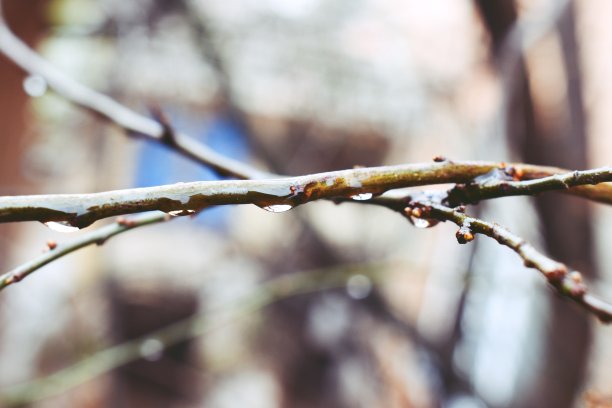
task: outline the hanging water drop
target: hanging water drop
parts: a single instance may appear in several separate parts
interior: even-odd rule
[[[371,199],[373,196],[373,194],[371,193],[360,193],[362,194],[358,194],[351,196],[351,199],[359,201],[363,201]]]
[[[38,97],[42,96],[46,93],[47,89],[47,82],[42,76],[33,74],[35,75],[31,75],[24,79],[23,84],[23,89],[29,96],[34,97]]]
[[[279,213],[287,211],[293,209],[292,205],[284,204],[277,204],[279,205],[274,205],[266,206],[262,207],[264,210],[275,213]]]
[[[77,227],[73,226],[66,222],[62,221],[63,222],[47,222],[43,224],[47,226],[47,227],[54,231],[58,232],[67,233],[78,231],[80,229]]]
[[[172,216],[182,216],[193,215],[197,212],[195,210],[189,209],[184,209],[186,210],[181,210],[169,211],[168,214]]]
[[[420,228],[422,229],[431,227],[434,225],[431,221],[431,220],[420,218],[416,218],[412,217],[411,220],[413,224],[416,228]]]
[[[418,208],[413,208],[407,207],[404,211],[405,215],[408,219],[415,227],[420,229],[433,227],[439,223],[439,221],[434,219],[426,218],[424,217],[424,213],[422,209],[417,207]]]

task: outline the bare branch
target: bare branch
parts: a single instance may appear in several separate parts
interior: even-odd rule
[[[582,279],[582,275],[576,271],[570,271],[567,266],[548,257],[538,251],[524,240],[500,225],[491,223],[469,216],[462,212],[433,202],[414,202],[407,209],[412,217],[416,216],[414,209],[419,209],[418,215],[424,219],[431,219],[441,221],[451,221],[460,227],[457,237],[459,243],[465,243],[473,240],[473,233],[479,233],[497,240],[500,244],[508,247],[514,251],[523,259],[526,266],[540,271],[551,285],[561,296],[571,299],[599,318],[604,323],[612,323],[612,304],[607,303],[588,293],[587,288]]]
[[[543,192],[558,190],[567,190],[572,193],[582,195],[607,204],[612,204],[612,185],[605,185],[599,186],[598,190],[608,189],[611,195],[590,195],[594,189],[588,189],[586,185],[592,185],[612,181],[612,167],[604,167],[598,169],[569,172],[531,180],[521,181],[523,174],[513,168],[508,168],[512,171],[494,170],[494,174],[489,177],[477,178],[465,185],[460,184],[449,191],[445,202],[452,207],[464,204],[475,204],[482,200],[509,196],[528,195],[536,195]],[[570,190],[570,187],[583,186],[579,189]]]
[[[453,207],[470,204],[476,204],[483,200],[512,196],[527,195],[535,195],[546,192],[562,190],[564,192],[605,204],[612,205],[612,185],[608,181],[612,181],[612,168],[608,167],[590,170],[567,172],[545,176],[543,172],[532,165],[513,165],[506,167],[495,168],[488,173],[477,177],[466,184],[458,184],[446,192],[442,191],[418,191],[407,194],[403,192],[389,192],[364,203],[384,206],[401,212],[410,201],[433,201]],[[546,171],[559,172],[563,169],[543,167]]]
[[[2,4],[0,0],[0,51],[26,72],[42,76],[49,86],[56,92],[72,102],[114,123],[124,129],[130,134],[136,134],[159,143],[167,143],[164,137],[167,133],[163,124],[134,111],[105,95],[95,91],[79,83],[66,75],[32,50],[11,32],[4,18],[2,11]],[[222,175],[243,179],[269,177],[268,173],[262,172],[242,163],[219,154],[192,138],[176,132],[173,136],[173,148],[179,153],[197,162],[205,165]]]
[[[411,164],[369,168],[360,168],[288,178],[260,180],[234,180],[197,182],[87,194],[43,195],[0,197],[0,222],[30,221],[51,222],[62,222],[75,227],[83,228],[98,220],[113,216],[156,210],[187,214],[213,205],[254,204],[275,212],[289,209],[301,204],[319,199],[329,198],[355,197],[359,200],[358,194],[380,194],[392,189],[432,184],[455,183],[464,183],[501,166],[496,162],[455,162],[447,161],[437,163]],[[541,173],[543,169],[536,166],[514,164],[514,168],[529,176],[533,170]],[[602,173],[609,179],[611,170],[602,169]],[[582,178],[583,182],[591,182],[590,178]],[[546,181],[545,186],[554,185]]]
[[[29,261],[15,268],[0,276],[0,290],[10,285],[20,281],[32,273],[55,260],[92,244],[101,245],[107,240],[112,237],[132,229],[168,220],[170,216],[163,214],[156,213],[143,216],[126,219],[119,218],[116,222],[112,224],[93,231],[65,244],[60,244],[53,242],[48,243],[49,250],[36,258]]]

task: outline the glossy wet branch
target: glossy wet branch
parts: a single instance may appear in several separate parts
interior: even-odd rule
[[[509,247],[523,259],[525,266],[536,269],[542,273],[549,283],[561,296],[571,299],[606,323],[612,322],[612,304],[603,301],[589,293],[580,273],[569,269],[566,265],[550,258],[540,252],[520,237],[512,233],[507,229],[497,224],[491,223],[467,215],[461,211],[434,202],[415,202],[406,208],[410,217],[418,216],[425,220],[430,219],[441,221],[451,221],[461,228],[456,233],[458,243],[466,243],[474,239],[474,234],[482,234],[494,239],[502,245]]]
[[[452,183],[466,183],[499,167],[499,163],[485,162],[457,162],[445,161],[437,163],[409,164],[404,165],[368,168],[361,168],[288,178],[259,180],[234,180],[181,183],[170,185],[87,194],[40,195],[0,197],[0,222],[34,221],[47,222],[60,222],[79,228],[85,227],[100,219],[115,216],[156,210],[186,214],[196,212],[210,206],[237,204],[254,204],[275,212],[289,209],[301,204],[319,199],[324,199],[356,197],[360,194],[377,195],[392,189],[433,184]],[[533,165],[515,165],[515,167],[527,175],[533,174]]]
[[[79,228],[85,227],[100,219],[115,216],[156,210],[183,215],[199,211],[209,206],[239,204],[252,204],[276,212],[287,210],[301,204],[319,199],[350,198],[363,198],[381,194],[389,190],[406,187],[451,183],[468,183],[478,177],[500,168],[500,163],[484,162],[459,162],[446,161],[442,162],[367,168],[361,168],[287,178],[259,180],[235,180],[195,182],[144,188],[113,191],[89,194],[73,194],[0,197],[0,222],[34,221],[47,222],[60,222]],[[514,164],[513,168],[527,178],[542,172],[544,168],[528,165]],[[594,178],[583,177],[580,181],[592,183]],[[599,171],[610,179],[610,169]],[[611,202],[612,197],[605,197]]]

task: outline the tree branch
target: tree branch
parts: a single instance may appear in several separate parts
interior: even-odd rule
[[[114,236],[132,229],[168,220],[170,216],[163,214],[156,213],[128,219],[119,218],[115,223],[101,228],[84,235],[65,244],[58,244],[52,241],[48,244],[49,250],[36,258],[29,261],[15,268],[0,276],[0,290],[10,285],[20,281],[32,273],[53,261],[87,246],[94,244],[98,245],[102,245],[105,241]]]
[[[571,299],[606,323],[612,322],[612,304],[607,303],[588,293],[587,288],[582,279],[582,275],[576,271],[570,271],[567,266],[542,254],[524,240],[500,225],[491,223],[469,216],[462,212],[437,203],[429,202],[416,202],[407,207],[406,211],[413,217],[443,221],[451,221],[460,227],[456,235],[459,243],[466,243],[474,239],[473,233],[479,233],[497,240],[500,244],[508,247],[514,251],[524,260],[525,266],[539,270],[544,276],[548,282],[561,296]]]
[[[386,207],[402,212],[408,203],[412,201],[433,201],[452,207],[470,204],[476,204],[483,200],[512,196],[527,195],[536,195],[545,192],[563,190],[563,192],[605,204],[612,205],[612,184],[606,181],[612,180],[612,168],[604,167],[597,169],[571,172],[556,168],[543,167],[546,171],[565,172],[546,176],[544,172],[531,165],[514,165],[503,169],[496,168],[485,174],[478,176],[466,184],[458,184],[447,191],[419,191],[407,193],[403,192],[389,192],[362,203],[374,204]],[[525,174],[524,169],[529,170]]]
[[[31,74],[40,75],[54,91],[63,96],[70,101],[106,119],[124,129],[130,134],[140,135],[150,140],[163,144],[167,143],[167,129],[164,124],[140,114],[119,103],[111,98],[87,87],[70,78],[32,50],[11,32],[4,18],[2,10],[2,1],[0,0],[0,51],[22,69]],[[219,154],[193,139],[176,131],[173,135],[173,149],[179,153],[197,162],[208,166],[221,175],[243,179],[269,177],[269,174],[255,169],[247,165]]]
[[[445,161],[437,163],[409,164],[404,165],[368,168],[360,168],[280,179],[211,181],[197,182],[87,194],[40,195],[0,197],[0,222],[30,221],[51,222],[62,222],[75,227],[83,228],[98,220],[113,216],[149,211],[180,212],[184,215],[215,205],[242,204],[254,204],[274,212],[284,211],[301,204],[319,199],[346,198],[364,199],[359,194],[377,195],[392,189],[432,184],[455,183],[466,183],[501,166],[497,163],[487,162],[457,162]],[[542,167],[516,164],[512,167],[528,177],[535,170],[542,172]],[[611,180],[610,168],[597,170],[598,177]],[[540,187],[542,191],[550,187],[558,187],[547,179]],[[584,182],[592,182],[592,175],[578,179]],[[612,202],[612,196],[606,198]]]
[[[583,196],[608,204],[612,204],[612,185],[600,185],[597,190],[608,190],[608,194],[592,194],[595,189],[588,189],[589,185],[612,181],[612,167],[603,167],[598,169],[569,172],[531,180],[520,180],[524,175],[519,171],[513,168],[509,171],[493,170],[490,175],[484,175],[476,178],[467,184],[460,184],[449,190],[445,203],[452,207],[464,204],[476,204],[482,200],[509,196],[530,195],[536,195],[543,192],[558,190],[567,190],[571,193]],[[577,186],[582,186],[578,189],[570,189]]]

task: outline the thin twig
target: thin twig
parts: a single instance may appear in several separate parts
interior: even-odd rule
[[[154,213],[128,219],[119,218],[116,222],[110,225],[100,228],[64,244],[52,242],[48,244],[49,247],[47,251],[36,258],[24,263],[0,276],[0,290],[10,285],[20,281],[35,271],[55,260],[67,255],[80,249],[94,244],[101,245],[107,240],[112,237],[132,229],[165,221],[172,218],[166,214]]]
[[[450,221],[461,227],[457,232],[457,240],[461,243],[466,243],[474,239],[473,233],[479,233],[497,240],[500,244],[508,247],[517,253],[523,260],[526,266],[540,271],[551,285],[561,296],[571,299],[599,318],[604,323],[612,323],[612,305],[588,293],[587,288],[582,279],[582,275],[576,271],[572,271],[564,264],[556,261],[539,252],[531,245],[502,226],[484,221],[480,219],[469,216],[462,212],[440,204],[431,202],[414,202],[405,210],[410,212],[410,216],[441,221]]]
[[[466,183],[483,174],[500,167],[499,163],[485,162],[456,162],[447,161],[436,163],[410,164],[369,168],[360,168],[288,178],[259,180],[234,180],[181,183],[170,185],[87,194],[40,195],[0,197],[0,222],[32,221],[49,222],[62,222],[81,229],[98,220],[113,216],[156,210],[187,213],[201,210],[210,206],[236,204],[254,204],[275,212],[286,210],[301,204],[319,199],[355,197],[359,194],[380,194],[392,189],[432,184],[455,183]],[[609,168],[598,170],[600,179],[612,180],[612,172]],[[516,164],[512,167],[528,175],[534,166]],[[543,185],[542,191],[548,186],[557,187],[547,180]],[[591,182],[592,178],[580,178],[582,182]],[[543,170],[535,166],[537,172]]]
[[[36,53],[11,32],[4,18],[2,10],[2,1],[0,0],[0,51],[26,72],[41,76],[53,90],[70,101],[102,117],[119,126],[131,134],[139,135],[159,143],[167,143],[164,137],[167,133],[164,125],[155,120],[140,114],[119,103],[106,95],[95,91],[79,83],[65,74]],[[192,138],[175,131],[173,135],[173,149],[179,153],[197,162],[205,165],[222,175],[242,179],[270,177],[270,175],[238,161],[229,158],[215,152]]]

